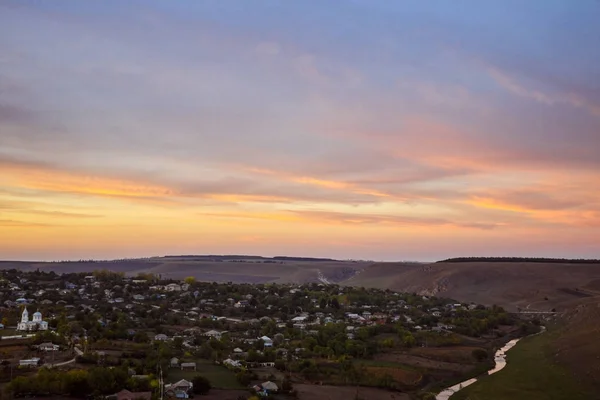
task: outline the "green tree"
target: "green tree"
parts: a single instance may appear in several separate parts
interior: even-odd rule
[[[210,381],[206,378],[200,375],[198,375],[193,378],[191,382],[193,383],[193,390],[194,394],[206,394],[210,391],[211,387]]]
[[[64,384],[64,388],[65,392],[74,397],[84,397],[91,392],[91,387],[89,383],[89,378],[87,370],[72,370],[67,372],[65,377]]]
[[[485,350],[477,348],[479,349],[473,349],[472,354],[473,358],[474,358],[479,362],[481,362],[487,359],[488,358],[488,354]]]
[[[192,276],[187,276],[189,277],[184,278],[184,282],[190,285],[192,285],[196,282],[196,278]]]

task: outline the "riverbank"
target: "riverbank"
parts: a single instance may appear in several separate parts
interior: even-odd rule
[[[507,365],[506,358],[506,353],[516,345],[521,339],[514,339],[505,344],[502,348],[496,351],[495,356],[495,364],[494,368],[488,371],[488,375],[491,375],[503,369]],[[477,382],[477,378],[472,378],[445,389],[436,396],[436,400],[448,400],[456,393],[473,384]]]
[[[459,400],[503,400],[507,399],[516,400],[587,400],[595,397],[590,389],[582,386],[575,375],[556,362],[555,355],[552,344],[560,332],[550,331],[542,335],[537,334],[519,340],[506,356],[505,366],[496,373],[479,378],[475,383],[442,399]]]

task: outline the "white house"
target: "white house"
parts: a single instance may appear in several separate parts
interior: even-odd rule
[[[165,286],[165,290],[171,292],[180,291],[182,290],[181,285],[175,284],[176,283],[172,283]]]
[[[33,314],[33,318],[30,322],[28,311],[26,307],[25,307],[22,314],[21,322],[19,322],[17,326],[17,330],[21,331],[44,330],[48,330],[48,322],[43,320],[41,312],[37,312]]]
[[[224,365],[236,368],[238,368],[242,366],[240,362],[229,358],[223,361],[223,363]]]
[[[38,357],[34,358],[21,360],[19,362],[19,366],[38,366],[40,361],[40,358],[36,358]]]
[[[38,349],[42,351],[58,351],[60,348],[60,346],[49,342],[47,343],[43,343],[39,345],[38,344]]]
[[[272,347],[273,345],[273,340],[267,336],[262,336],[260,339],[263,341],[264,345],[264,347]]]

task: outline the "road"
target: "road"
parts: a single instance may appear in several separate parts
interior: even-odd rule
[[[70,364],[77,362],[76,361],[77,356],[79,356],[83,355],[83,351],[81,351],[78,347],[74,347],[74,352],[75,350],[76,355],[75,357],[69,360],[63,362],[52,364],[46,364],[45,366],[49,368],[59,367],[62,366]]]

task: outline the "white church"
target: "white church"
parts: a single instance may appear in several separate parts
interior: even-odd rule
[[[42,319],[42,315],[39,311],[33,314],[33,318],[30,322],[28,311],[26,307],[25,307],[22,314],[21,322],[19,322],[17,326],[17,330],[22,331],[47,330],[48,330],[48,322]]]

